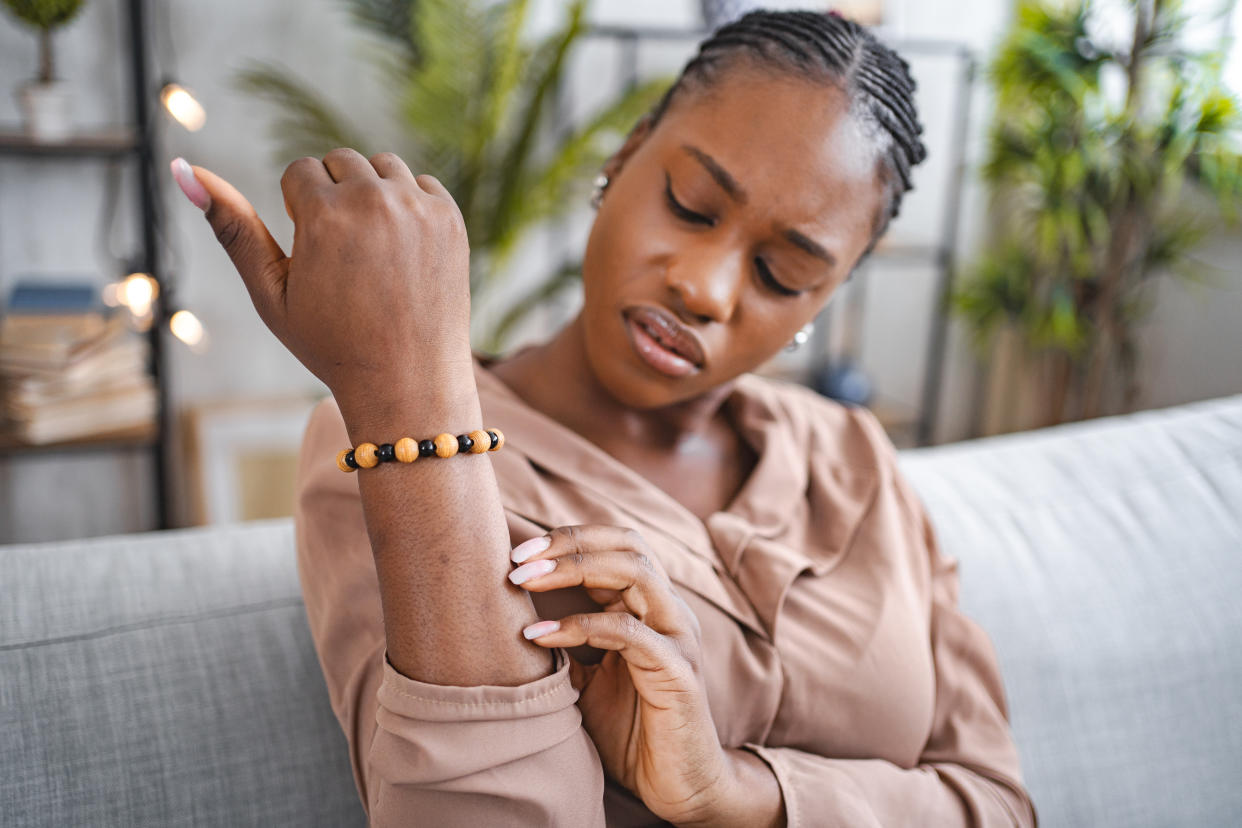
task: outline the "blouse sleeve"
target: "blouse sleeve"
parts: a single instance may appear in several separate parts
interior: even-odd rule
[[[986,631],[959,610],[958,561],[940,553],[933,527],[918,496],[898,470],[890,443],[884,447],[886,474],[897,490],[911,540],[925,549],[930,563],[930,645],[935,667],[935,702],[931,733],[914,768],[904,768],[885,760],[826,757],[790,748],[745,744],[772,768],[783,794],[789,826],[832,825],[895,828],[933,825],[943,828],[954,826],[1038,826],[1035,808],[1022,782],[1018,754],[1011,734],[1003,685],[995,652]],[[873,429],[884,435],[877,422]]]
[[[329,398],[313,411],[302,445],[295,516],[298,566],[310,628],[334,712],[348,742],[353,775],[371,826],[424,824],[435,825],[549,824],[604,826],[603,773],[594,745],[582,727],[564,651],[557,651],[555,672],[524,685],[460,687],[428,684],[401,674],[388,662],[377,578],[356,480],[335,468],[335,452],[349,442],[335,403]]]

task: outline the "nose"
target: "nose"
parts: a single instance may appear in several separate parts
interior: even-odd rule
[[[686,313],[694,316],[701,322],[715,321],[725,322],[732,318],[745,277],[744,256],[740,252],[711,247],[684,251],[668,265],[666,280],[669,287],[677,294]]]

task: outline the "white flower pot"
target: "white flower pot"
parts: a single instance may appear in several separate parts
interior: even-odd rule
[[[19,87],[18,96],[27,134],[34,140],[49,143],[62,142],[70,138],[73,132],[72,92],[71,85],[65,81],[38,82],[33,80]]]

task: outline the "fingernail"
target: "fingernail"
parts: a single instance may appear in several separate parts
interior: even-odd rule
[[[556,559],[543,559],[525,564],[510,572],[508,576],[512,583],[520,584],[532,578],[548,574],[556,568]]]
[[[529,640],[557,631],[560,627],[560,622],[555,620],[546,620],[530,625],[523,630],[524,637]]]
[[[520,544],[511,551],[511,560],[515,563],[522,563],[532,556],[544,551],[549,548],[551,540],[549,536],[546,535],[530,539]]]
[[[171,162],[171,170],[174,178],[183,192],[192,203],[203,211],[207,210],[211,202],[208,192],[198,180],[188,162],[184,158],[178,157]]]

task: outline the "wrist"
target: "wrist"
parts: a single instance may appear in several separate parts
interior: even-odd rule
[[[764,760],[748,750],[737,748],[725,748],[726,771],[721,776],[717,792],[712,799],[713,807],[709,818],[693,823],[693,828],[700,826],[718,828],[737,826],[772,828],[782,827],[787,824],[783,796],[774,773]],[[690,823],[678,823],[685,828],[692,828]]]
[[[472,368],[468,363],[464,369],[441,366],[420,369],[404,376],[369,383],[367,388],[353,388],[334,394],[352,444],[394,442],[401,437],[428,438],[442,432],[460,433],[487,427],[481,420],[481,408]]]

